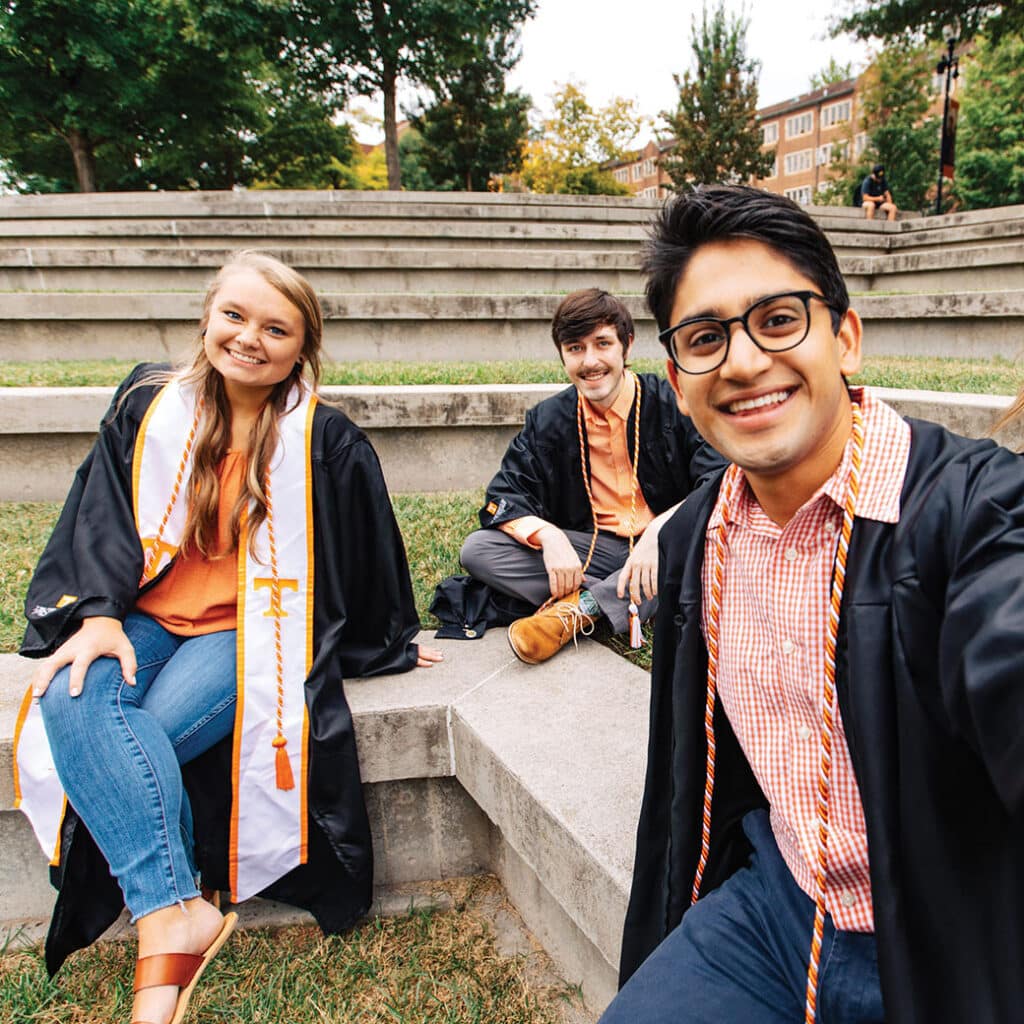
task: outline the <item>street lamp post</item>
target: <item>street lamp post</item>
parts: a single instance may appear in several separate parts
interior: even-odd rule
[[[943,33],[947,46],[947,53],[941,57],[936,67],[937,74],[941,75],[945,74],[944,104],[941,133],[936,205],[935,211],[937,215],[942,213],[942,193],[944,174],[944,162],[947,146],[947,138],[949,115],[951,79],[955,79],[959,76],[958,65],[958,57],[953,54],[958,38],[958,26],[947,26]]]

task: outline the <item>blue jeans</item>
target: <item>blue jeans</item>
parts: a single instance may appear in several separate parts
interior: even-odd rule
[[[622,989],[600,1020],[600,1024],[717,1024],[736,1021],[745,1024],[796,1024],[803,1021],[807,972],[815,907],[813,901],[798,887],[777,849],[767,811],[754,811],[746,816],[742,825],[754,848],[750,863],[690,909],[679,925],[657,948]],[[817,1021],[823,1024],[881,1024],[885,1020],[879,981],[874,934],[836,931],[830,916],[826,916],[819,973]]]
[[[147,615],[129,614],[123,628],[137,653],[136,687],[125,684],[117,659],[100,658],[89,667],[81,695],[72,699],[68,692],[68,667],[59,671],[39,703],[58,774],[71,804],[89,830],[122,889],[132,919],[199,895],[192,853],[192,818],[178,766],[196,758],[233,730],[236,696],[236,634],[234,629],[191,638],[172,635]]]

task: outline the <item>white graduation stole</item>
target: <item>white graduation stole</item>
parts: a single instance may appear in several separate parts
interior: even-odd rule
[[[238,556],[237,700],[233,747],[230,879],[233,901],[245,900],[307,860],[307,718],[303,686],[313,659],[313,542],[310,443],[316,398],[303,384],[289,395],[288,412],[278,420],[279,441],[268,471],[270,513],[256,534],[256,559],[249,555],[249,528],[243,519]],[[176,554],[184,531],[196,416],[194,388],[173,379],[150,404],[137,438],[133,462],[133,508],[145,562],[140,587],[158,574]],[[59,835],[66,800],[54,768],[40,713],[29,692],[23,702],[15,732],[15,805],[27,813],[42,847],[54,864],[60,860]]]

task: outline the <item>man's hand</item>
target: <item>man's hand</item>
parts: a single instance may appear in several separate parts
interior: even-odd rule
[[[648,599],[654,598],[657,594],[658,564],[658,539],[659,525],[656,521],[651,523],[634,545],[634,549],[619,574],[617,584],[617,594],[620,599],[624,598],[628,592],[629,600],[639,607],[645,594]]]
[[[548,525],[535,532],[534,539],[541,545],[544,564],[548,574],[549,587],[552,598],[560,598],[580,588],[583,582],[583,570],[581,560],[564,532],[556,526]]]
[[[69,676],[69,694],[75,698],[81,693],[88,667],[100,657],[111,657],[119,660],[123,679],[130,685],[135,685],[136,659],[134,648],[125,633],[121,622],[114,618],[97,616],[84,619],[79,630],[66,641],[51,655],[41,662],[33,677],[31,685],[33,697],[38,698],[44,694],[53,678],[60,669],[67,665],[71,666]]]

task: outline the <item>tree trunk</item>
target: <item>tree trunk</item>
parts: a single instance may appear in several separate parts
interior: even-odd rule
[[[401,190],[401,176],[398,147],[396,81],[397,77],[396,56],[391,49],[392,44],[389,35],[388,16],[382,0],[371,0],[371,13],[373,28],[381,60],[381,83],[383,98],[384,114],[385,152],[388,186],[388,190]]]
[[[96,191],[96,179],[95,156],[91,141],[86,134],[77,129],[71,129],[65,138],[71,150],[74,163],[79,193],[92,193]]]
[[[386,59],[383,71],[383,83],[385,150],[388,190],[401,190],[401,174],[399,158],[396,110],[396,77],[392,65]]]

